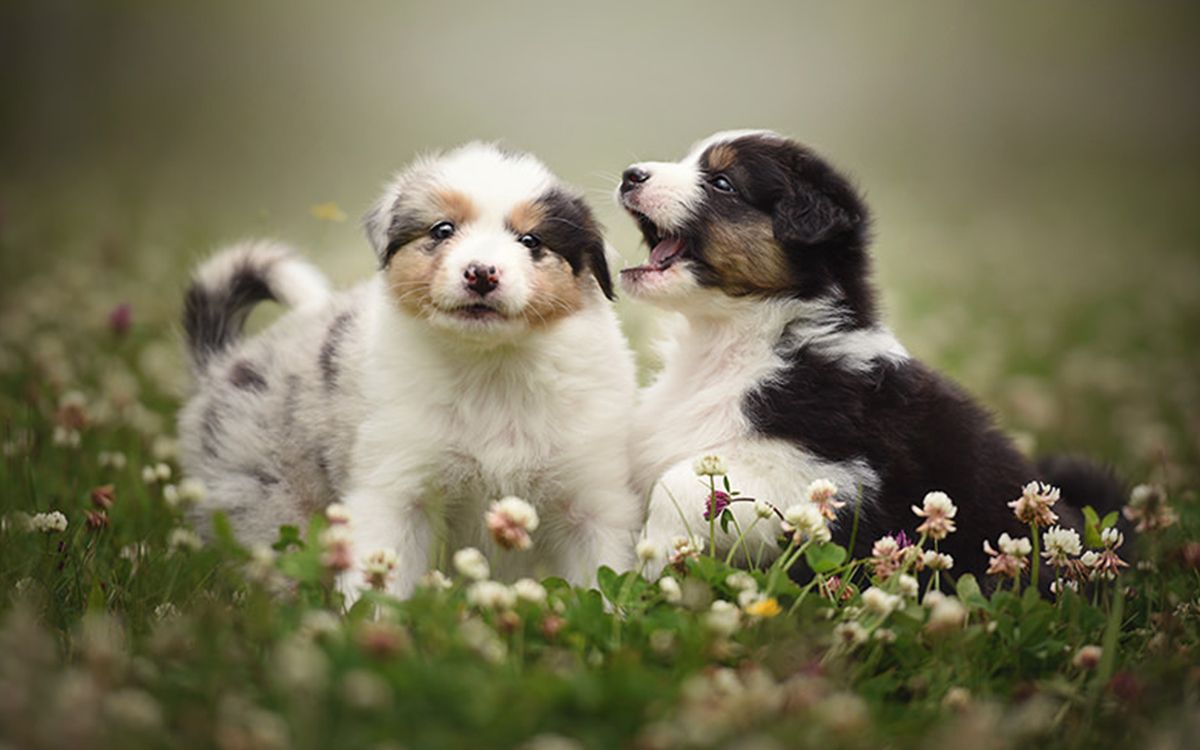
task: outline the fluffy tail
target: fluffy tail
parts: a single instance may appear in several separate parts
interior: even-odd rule
[[[317,305],[326,302],[330,293],[326,279],[314,266],[297,258],[285,244],[272,241],[250,241],[236,244],[219,252],[197,268],[185,297],[183,320],[190,358],[196,372],[200,372],[212,358],[240,338],[245,321],[254,306],[263,300],[274,300],[291,307]]]

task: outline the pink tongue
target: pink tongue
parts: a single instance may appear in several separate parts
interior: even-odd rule
[[[660,268],[668,264],[674,258],[682,252],[684,248],[682,240],[677,238],[669,238],[661,241],[651,250],[650,259],[653,266]]]

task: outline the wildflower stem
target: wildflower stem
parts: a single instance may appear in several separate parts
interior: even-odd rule
[[[1032,543],[1031,583],[1035,588],[1039,588],[1040,560],[1040,539],[1038,533],[1038,527],[1036,521],[1030,521],[1030,528]]]
[[[725,564],[730,565],[734,556],[738,548],[742,545],[749,534],[761,519],[756,515],[754,519],[748,527],[743,531],[734,515],[733,521],[739,532],[739,535],[730,549],[725,559]]]
[[[715,477],[710,474],[708,477],[709,481],[708,516],[710,531],[710,543],[709,554],[715,560],[717,555],[715,540],[716,542],[716,496]]]

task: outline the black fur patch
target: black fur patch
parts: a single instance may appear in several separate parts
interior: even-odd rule
[[[380,257],[380,269],[386,268],[392,258],[401,248],[429,232],[432,223],[427,218],[414,211],[404,211],[397,208],[390,221],[386,233],[386,245],[382,250]]]
[[[786,440],[825,460],[835,462],[863,459],[877,474],[881,485],[877,496],[862,508],[855,556],[869,556],[871,544],[883,534],[904,531],[913,539],[920,520],[910,511],[931,491],[945,491],[958,506],[958,530],[940,543],[940,549],[955,557],[954,575],[984,572],[988,558],[981,548],[985,539],[994,541],[1003,531],[1015,536],[1028,535],[1028,529],[1016,521],[1006,503],[1020,496],[1023,485],[1037,476],[1037,471],[993,425],[988,414],[957,386],[919,363],[881,364],[870,374],[853,374],[816,354],[804,351],[794,355],[783,374],[747,396],[743,408],[759,432],[768,436]],[[838,523],[834,538],[843,545],[849,542],[851,523]],[[852,498],[857,488],[843,488]]]
[[[251,363],[246,360],[240,360],[232,366],[229,375],[229,381],[235,387],[242,390],[261,392],[267,389],[268,385],[265,379]]]
[[[546,248],[564,258],[577,276],[584,271],[592,273],[604,294],[610,301],[615,298],[610,272],[606,261],[604,243],[600,228],[591,210],[581,198],[559,189],[553,189],[541,197],[538,202],[546,208],[546,215],[533,232],[541,239]]]
[[[328,329],[319,353],[318,362],[324,388],[328,393],[336,388],[339,369],[338,357],[340,346],[354,320],[354,312],[346,311],[335,317]]]
[[[246,319],[254,305],[274,298],[259,270],[247,264],[235,270],[225,285],[216,289],[209,289],[196,282],[185,293],[183,318],[183,324],[191,352],[197,364],[203,366],[212,355],[222,350],[240,335]]]

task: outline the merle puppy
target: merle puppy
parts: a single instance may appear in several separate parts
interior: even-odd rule
[[[993,423],[987,412],[955,384],[911,356],[882,323],[870,277],[868,208],[849,181],[813,151],[770,131],[721,132],[697,144],[681,161],[635,163],[624,172],[617,200],[635,219],[650,250],[649,263],[621,271],[621,284],[630,296],[682,314],[674,335],[665,343],[663,371],[642,394],[634,425],[635,486],[649,501],[646,537],[664,544],[701,526],[708,490],[692,471],[696,457],[712,453],[724,458],[736,489],[782,508],[800,499],[811,479],[834,480],[847,503],[831,526],[835,541],[848,545],[856,501],[862,500],[855,555],[867,555],[874,540],[887,532],[912,531],[920,520],[910,510],[930,491],[945,491],[958,506],[957,531],[940,544],[955,560],[955,573],[981,572],[988,566],[982,543],[1003,533],[1029,535],[1007,506],[1033,478],[1061,486],[1064,501],[1055,506],[1062,522],[1079,528],[1082,504],[1107,509],[1121,503],[1122,488],[1110,475],[1082,461],[1058,459],[1032,464]],[[777,522],[758,524],[745,554],[770,554],[781,531]],[[743,530],[753,519],[750,503],[732,505]],[[728,546],[735,537],[732,527],[717,542]]]

